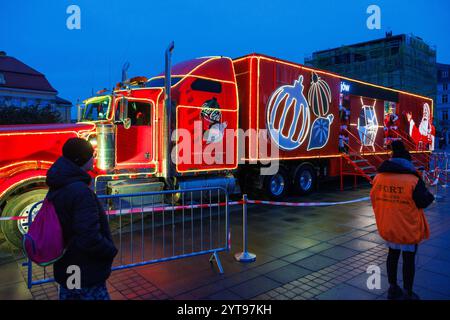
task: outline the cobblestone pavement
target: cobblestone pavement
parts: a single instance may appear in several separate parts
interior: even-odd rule
[[[235,261],[233,255],[242,248],[242,221],[240,208],[233,209],[231,213],[232,248],[230,253],[221,253],[220,257],[225,271],[225,275],[220,275],[215,265],[209,263],[209,256],[202,256],[113,272],[108,284],[112,299],[148,299],[152,300],[171,299],[245,299],[284,300],[361,299],[365,300],[386,299],[387,283],[385,261],[387,250],[382,239],[378,236],[370,203],[362,202],[347,205],[317,208],[295,208],[260,206],[249,206],[249,250],[257,255],[256,263],[242,264]],[[448,191],[440,190],[440,198],[426,212],[431,229],[431,238],[419,246],[415,285],[415,291],[424,299],[450,299],[450,216]],[[6,298],[14,292],[14,299],[57,299],[57,286],[53,283],[35,286],[29,291],[25,287],[26,271],[17,260],[1,266],[16,274],[13,281],[0,276],[0,298]],[[334,188],[303,198],[292,199],[292,201],[337,201],[353,199],[369,195],[368,186],[337,193]],[[381,289],[367,289],[367,269],[372,264],[381,268]],[[401,259],[398,277],[401,283]]]

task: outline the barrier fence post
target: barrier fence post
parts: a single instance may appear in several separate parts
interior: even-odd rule
[[[445,176],[445,180],[444,180],[445,182],[444,187],[447,188],[448,184],[448,158],[447,153],[444,153],[444,160],[445,166],[444,164],[445,170],[444,174]]]
[[[435,201],[437,202],[439,197],[438,194],[439,181],[438,179],[440,178],[436,178],[434,182],[435,182]]]
[[[27,269],[27,285],[28,289],[31,289],[33,284],[33,273],[32,269],[33,267],[32,263],[33,263],[29,257],[27,257],[27,263],[26,261]],[[27,218],[28,224],[28,231],[30,227],[32,222],[32,214],[34,210],[36,207],[36,205],[35,204],[32,208],[32,210],[30,210]]]
[[[243,197],[243,252],[235,254],[235,259],[240,262],[246,263],[253,262],[256,260],[256,255],[247,251],[247,194],[244,194]]]

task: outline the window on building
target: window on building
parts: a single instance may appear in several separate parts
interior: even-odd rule
[[[442,113],[442,120],[447,121],[448,119],[448,110],[443,110]]]
[[[444,70],[440,72],[442,73],[441,74],[442,78],[448,78],[448,70]]]
[[[390,54],[393,55],[397,55],[399,52],[399,48],[400,50],[399,46],[394,46],[396,47],[392,47],[390,51]]]
[[[367,60],[367,59],[366,55],[362,54],[357,54],[359,53],[355,54],[354,59],[357,62],[362,62]]]
[[[448,83],[443,83],[443,90],[446,91],[448,90]]]
[[[6,80],[5,77],[3,73],[0,73],[0,85],[2,85],[6,84]]]
[[[331,58],[322,58],[318,59],[318,64],[323,67],[328,66],[332,64],[332,62]]]
[[[13,97],[11,100],[11,105],[16,107],[20,107],[21,105],[21,99],[19,98]]]
[[[448,103],[448,95],[446,94],[445,93],[442,97],[442,103],[444,104]]]
[[[370,52],[370,56],[372,59],[376,59],[381,57],[383,55],[383,51],[378,49],[374,50]]]

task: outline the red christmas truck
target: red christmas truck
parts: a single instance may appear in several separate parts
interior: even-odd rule
[[[294,63],[258,54],[251,54],[234,60],[226,57],[204,57],[183,62],[167,69],[165,73],[147,80],[141,77],[126,85],[119,85],[111,94],[92,97],[85,101],[80,121],[76,124],[0,126],[0,208],[3,217],[28,215],[30,207],[46,195],[45,174],[61,152],[62,145],[69,137],[81,137],[92,143],[96,151],[93,187],[98,194],[124,193],[161,190],[167,188],[180,188],[222,186],[231,192],[247,192],[261,194],[273,199],[281,199],[290,191],[296,194],[306,194],[315,190],[318,180],[347,175],[362,176],[371,180],[379,163],[388,157],[388,145],[392,140],[403,139],[413,154],[417,166],[426,166],[434,144],[433,101],[426,97],[374,85]],[[11,243],[18,245],[26,226],[20,221],[1,221],[2,231]],[[165,79],[170,85],[170,90],[165,89]]]

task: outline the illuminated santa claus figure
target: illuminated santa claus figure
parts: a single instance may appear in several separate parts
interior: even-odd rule
[[[434,146],[435,130],[434,126],[432,125],[430,107],[428,103],[425,103],[423,107],[423,112],[422,119],[419,126],[416,126],[415,122],[412,118],[412,113],[407,113],[407,119],[409,123],[409,134],[416,143],[419,149],[424,149],[429,148],[429,150],[434,150]]]

